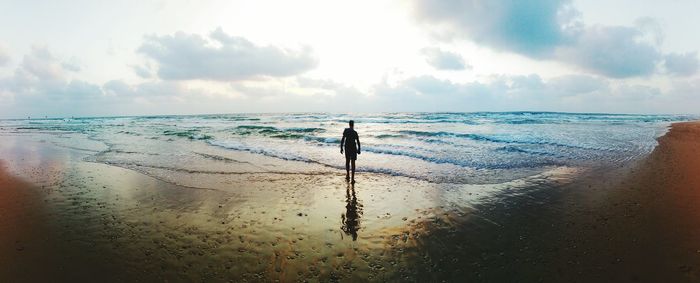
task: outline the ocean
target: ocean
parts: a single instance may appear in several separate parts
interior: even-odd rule
[[[352,114],[304,113],[113,117],[58,119],[0,120],[0,135],[34,135],[43,142],[91,153],[87,160],[132,169],[163,180],[187,186],[198,186],[188,181],[191,174],[218,176],[253,173],[284,173],[321,174],[344,173],[344,158],[339,151],[339,141],[348,121],[353,119],[362,145],[362,152],[357,161],[358,171],[407,177],[435,183],[456,184],[495,184],[526,178],[559,167],[584,168],[597,168],[623,165],[636,160],[651,152],[656,144],[656,138],[663,135],[671,122],[696,119],[686,115],[652,115],[584,114],[540,112],[478,113],[398,113]]]

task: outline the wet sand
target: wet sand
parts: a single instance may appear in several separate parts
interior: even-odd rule
[[[577,237],[582,247],[572,254],[572,258],[580,262],[578,271],[588,275],[582,278],[601,278],[618,281],[663,282],[700,282],[700,122],[675,123],[666,135],[658,139],[659,143],[650,156],[635,166],[621,171],[624,177],[608,185],[613,187],[597,205],[599,213],[592,214],[579,224],[587,228]],[[588,249],[588,254],[584,254],[584,249]]]
[[[4,171],[0,162],[0,231],[0,255],[0,266],[2,266],[0,277],[5,278],[15,278],[19,280],[47,279],[51,277],[35,277],[39,275],[31,271],[31,266],[47,266],[46,259],[42,254],[47,252],[44,237],[47,231],[43,214],[41,200],[32,185],[10,175]]]
[[[0,282],[58,281],[287,281],[464,281],[575,282],[608,281],[670,282],[695,281],[700,264],[700,212],[695,205],[700,199],[700,126],[696,123],[675,124],[649,157],[630,167],[584,172],[562,167],[520,182],[497,185],[438,185],[414,179],[376,174],[359,174],[356,186],[345,183],[343,174],[286,174],[264,173],[231,175],[219,186],[207,188],[207,174],[192,174],[188,184],[205,184],[201,186],[183,186],[165,182],[126,168],[84,161],[90,152],[57,146],[23,135],[1,137],[0,216]]]
[[[532,281],[567,282],[696,282],[700,281],[700,190],[700,122],[674,123],[666,135],[658,139],[659,144],[648,157],[630,166],[588,173],[553,193],[538,192],[532,195],[544,194],[551,198],[540,205],[526,204],[516,210],[526,214],[522,219],[512,219],[513,224],[526,223],[523,231],[530,231],[541,240],[529,241],[538,250],[521,258],[528,262],[542,260],[530,266],[534,273],[518,268],[511,269],[515,277]]]

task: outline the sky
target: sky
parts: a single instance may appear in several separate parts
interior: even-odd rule
[[[0,118],[138,115],[199,114],[254,112],[379,112],[434,111],[466,112],[481,111],[558,111],[562,112],[700,114],[700,82],[699,61],[700,39],[693,30],[700,25],[698,0],[585,0],[486,0],[282,1],[197,1],[183,0],[161,1],[42,0],[0,1],[0,113]]]

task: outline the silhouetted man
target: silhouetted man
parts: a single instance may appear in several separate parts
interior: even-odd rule
[[[354,129],[354,121],[350,119],[349,123],[349,127],[344,130],[342,138],[340,144],[340,152],[342,155],[345,150],[346,164],[346,180],[350,180],[350,165],[352,165],[352,179],[351,183],[355,183],[354,177],[355,171],[355,163],[357,156],[361,152],[360,148],[360,143],[358,133]]]

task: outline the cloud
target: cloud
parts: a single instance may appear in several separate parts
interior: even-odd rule
[[[617,86],[611,96],[613,98],[620,100],[626,101],[626,102],[638,100],[650,99],[661,95],[662,93],[660,89],[656,87],[647,86],[643,85],[632,85],[622,84],[624,85]]]
[[[456,53],[451,52],[447,51],[443,51],[438,48],[421,48],[421,54],[425,56],[427,63],[433,67],[438,70],[463,70],[468,67],[471,68],[471,66],[466,65],[464,60],[462,56]]]
[[[444,40],[457,38],[466,39],[495,50],[512,52],[536,59],[548,59],[557,60],[596,74],[617,78],[646,76],[654,73],[663,56],[659,48],[663,38],[660,25],[651,18],[638,19],[635,26],[585,26],[580,19],[580,12],[574,8],[570,0],[547,0],[525,1],[493,0],[451,0],[443,1],[413,0],[416,19],[433,32],[450,35],[438,38]]]
[[[68,66],[56,58],[49,50],[47,46],[33,46],[29,54],[25,55],[11,77],[0,80],[0,89],[15,95],[36,96],[42,96],[51,97],[55,99],[65,95],[81,96],[98,93],[99,88],[94,85],[78,79],[69,79],[67,75],[67,71],[73,71],[72,66]]]
[[[374,86],[374,104],[367,107],[371,111],[476,111],[498,107],[496,101],[492,100],[506,87],[499,79],[489,82],[475,82],[458,83],[428,75],[424,75],[409,78],[393,83],[386,80]],[[377,109],[374,105],[380,105],[383,107]]]
[[[228,87],[228,83],[216,82],[182,81],[153,79],[134,84],[118,79],[111,80],[103,84],[98,84],[80,79],[78,74],[52,54],[46,46],[37,46],[25,55],[10,76],[0,77],[0,117],[51,116],[113,115],[164,114],[183,114],[242,111],[246,111],[247,107],[238,104],[232,89]],[[263,109],[268,104],[261,104]]]
[[[660,50],[649,43],[639,40],[644,34],[636,28],[624,27],[594,26],[586,29],[578,38],[576,45],[565,46],[560,49],[557,56],[563,61],[568,62],[591,72],[615,78],[621,78],[650,75],[655,72],[656,64],[661,58]]]
[[[112,80],[100,85],[80,79],[77,74],[69,70],[44,46],[34,48],[22,58],[13,74],[0,78],[1,115],[27,116],[62,115],[72,116],[91,115],[228,113],[233,112],[310,111],[352,112],[431,111],[502,111],[525,110],[608,112],[657,112],[656,103],[661,100],[677,112],[697,109],[696,91],[700,82],[678,79],[672,83],[672,90],[665,92],[654,86],[632,84],[597,76],[579,74],[545,78],[535,74],[525,75],[493,75],[476,81],[458,82],[430,75],[419,75],[396,80],[383,79],[369,89],[361,91],[352,86],[332,80],[302,76],[226,82],[151,79],[135,84],[120,80]]]
[[[663,30],[660,24],[654,19],[650,17],[644,17],[638,18],[635,22],[635,27],[643,34],[647,37],[650,42],[658,46],[662,44],[664,40],[664,35]]]
[[[135,99],[133,98],[150,99],[181,99],[188,97],[199,99],[205,96],[214,94],[213,92],[205,89],[190,87],[184,82],[176,81],[160,81],[156,80],[135,84],[129,84],[121,80],[112,80],[103,84],[102,88],[107,95],[117,96],[122,98]]]
[[[673,87],[672,88],[667,96],[673,96],[682,97],[688,99],[689,101],[696,102],[698,101],[698,94],[700,94],[700,78],[696,78],[686,79],[677,79],[672,83]],[[694,111],[686,113],[697,113],[698,108],[697,103],[689,103],[684,107],[694,108]]]
[[[249,84],[245,82],[236,82],[231,84],[231,88],[248,99],[259,99],[268,100],[276,104],[291,106],[301,106],[296,108],[303,111],[305,105],[317,104],[326,102],[338,106],[342,106],[336,109],[353,104],[351,97],[361,97],[366,95],[355,88],[351,86],[328,79],[320,79],[305,77],[297,77],[291,80],[278,80],[273,83],[268,81],[264,84]],[[317,110],[322,111],[322,108]]]
[[[523,110],[570,111],[595,111],[598,107],[598,103],[606,100],[606,95],[624,91],[628,94],[633,92],[635,88],[611,88],[608,81],[601,78],[585,75],[568,75],[551,78],[546,80],[535,74],[529,75],[500,75],[492,76],[488,81],[476,81],[460,83],[442,79],[427,75],[408,78],[393,84],[384,82],[375,86],[375,94],[378,100],[392,108],[383,111],[500,111]],[[643,95],[632,97],[624,97],[628,99],[640,100]],[[636,89],[647,91],[641,87]]]
[[[656,102],[662,100],[670,105],[674,105],[674,112],[687,112],[698,106],[695,97],[689,94],[698,89],[698,83],[690,84],[682,90],[685,96],[677,93],[682,91],[664,92],[657,87],[607,79],[603,77],[579,74],[565,75],[546,79],[534,74],[528,75],[493,75],[484,80],[461,82],[452,81],[429,75],[415,76],[396,81],[384,79],[365,92],[332,80],[301,77],[294,79],[279,80],[274,84],[254,82],[236,82],[231,84],[232,89],[243,95],[225,104],[239,111],[268,112],[283,111],[367,112],[434,111],[560,111],[583,112],[628,113],[656,113],[660,111]]]
[[[463,37],[498,50],[512,51],[534,57],[539,57],[550,53],[554,47],[566,42],[570,28],[575,27],[576,12],[572,9],[568,0],[546,0],[524,1],[496,0],[448,0],[442,1],[414,0],[414,13],[419,21],[431,26],[443,29],[451,37]]]
[[[45,90],[47,94],[58,97],[65,98],[69,98],[70,96],[74,96],[85,98],[85,97],[96,96],[102,95],[102,90],[100,86],[95,84],[90,83],[85,81],[75,79],[77,80],[72,80],[66,84],[57,88],[53,88]]]
[[[664,65],[667,72],[674,75],[683,76],[687,76],[694,75],[698,70],[700,63],[697,56],[697,52],[690,52],[682,54],[676,53],[671,53],[664,56]]]
[[[458,83],[454,83],[448,80],[443,80],[427,75],[409,78],[402,82],[402,86],[414,90],[417,94],[422,95],[444,96],[447,95],[461,95],[484,94],[488,93],[481,83],[475,82],[462,84]]]
[[[609,83],[602,79],[596,77],[585,75],[566,75],[550,79],[549,85],[554,92],[559,95],[573,95],[586,94],[598,91],[606,91],[609,87]]]
[[[150,66],[146,65],[147,66],[136,65],[132,65],[131,67],[138,76],[142,78],[147,79],[152,77],[152,72],[151,74]]]
[[[30,53],[24,56],[18,71],[24,73],[20,75],[27,75],[39,80],[47,81],[60,79],[64,77],[64,68],[60,62],[52,55],[47,46],[33,46]]]
[[[0,44],[0,67],[7,65],[10,61],[10,59],[11,59],[8,51]]]
[[[502,76],[500,79],[508,83],[511,90],[515,90],[540,91],[546,87],[546,86],[542,78],[538,75],[534,74],[528,75],[522,75],[506,76]]]
[[[106,82],[102,87],[106,94],[114,96],[121,95],[130,95],[134,94],[133,88],[122,80],[113,80]]]
[[[314,89],[316,94],[321,94],[332,95],[338,97],[345,95],[356,96],[362,95],[362,93],[356,88],[352,86],[341,83],[328,79],[316,79],[305,77],[297,77],[296,80],[297,85],[301,88],[307,88]],[[343,102],[339,101],[341,103]]]
[[[80,63],[79,63],[77,58],[73,57],[70,58],[70,59],[61,63],[62,68],[69,71],[75,72],[79,72],[81,69]]]
[[[170,80],[190,80],[195,79],[221,81],[233,81],[248,80],[263,77],[285,77],[299,74],[314,68],[318,62],[309,46],[297,50],[285,49],[273,46],[259,46],[242,37],[230,36],[218,28],[210,34],[208,40],[199,35],[178,32],[173,35],[159,36],[147,36],[138,51],[155,61],[158,65],[158,76],[163,79]]]
[[[71,109],[80,109],[81,105],[102,96],[103,92],[100,86],[80,79],[69,78],[68,73],[74,70],[71,66],[67,66],[53,55],[46,46],[33,46],[29,54],[24,56],[12,75],[4,78],[0,78],[0,92],[12,97],[13,104],[10,113],[27,113],[44,114]]]

